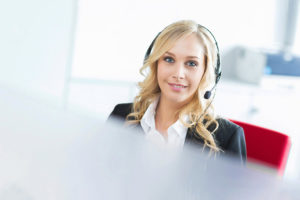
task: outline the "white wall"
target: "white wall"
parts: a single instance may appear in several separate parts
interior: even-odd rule
[[[293,52],[299,56],[300,56],[300,1],[298,4],[298,15],[295,30],[296,28],[295,38]]]
[[[11,0],[7,1],[1,1],[0,6],[0,65],[0,84],[49,100],[61,105],[66,73],[66,67],[70,62],[70,54],[72,46],[74,33],[73,28],[76,19],[75,15],[76,7],[76,1],[72,0],[29,0],[25,1],[19,0]]]
[[[142,64],[144,55],[153,38],[166,26],[175,21],[183,19],[192,19],[203,25],[207,26],[214,34],[218,40],[221,51],[230,46],[237,44],[246,45],[252,47],[272,47],[274,44],[274,39],[276,0],[254,0],[250,1],[230,0],[223,1],[215,0],[174,0],[166,0],[162,1],[156,0],[139,1],[135,0],[117,1],[80,0],[79,18],[77,30],[74,61],[72,77],[105,79],[114,80],[126,80],[135,81],[141,78],[138,71]]]

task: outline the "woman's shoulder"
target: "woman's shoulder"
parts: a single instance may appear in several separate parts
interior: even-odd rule
[[[130,103],[123,103],[121,104],[117,104],[114,108],[110,115],[109,114],[109,119],[113,118],[122,119],[120,120],[125,120],[126,116],[132,111],[132,105],[134,104]]]
[[[217,119],[219,126],[215,133],[214,134],[219,146],[225,151],[230,152],[235,154],[239,154],[239,155],[245,162],[246,156],[246,146],[244,133],[243,128],[234,123],[229,120],[219,117]]]
[[[221,117],[219,117],[216,119],[219,125],[218,131],[219,129],[224,130],[235,130],[241,128],[241,127],[229,120]]]
[[[219,141],[220,145],[225,146],[229,141],[235,137],[240,137],[244,138],[244,132],[242,128],[236,124],[227,119],[220,117],[219,117],[216,119],[218,123],[218,128],[214,134],[218,141]]]

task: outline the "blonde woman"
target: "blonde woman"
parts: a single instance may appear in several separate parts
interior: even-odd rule
[[[246,147],[243,129],[235,124],[225,119],[216,116],[212,103],[215,93],[215,88],[221,75],[219,52],[217,43],[211,32],[206,28],[190,20],[182,20],[174,23],[166,27],[163,31],[159,33],[150,46],[145,57],[144,64],[139,71],[146,77],[143,81],[139,83],[140,90],[133,103],[123,104],[118,104],[114,109],[109,118],[117,117],[122,119],[128,124],[134,124],[142,129],[146,138],[162,145],[171,147],[180,148],[188,144],[194,144],[209,148],[212,152],[223,152],[230,154],[244,162],[246,159]]]

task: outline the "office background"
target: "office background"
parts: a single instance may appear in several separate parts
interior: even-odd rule
[[[284,177],[288,179],[300,179],[300,173],[298,169],[300,162],[300,140],[298,124],[300,108],[300,85],[299,74],[300,39],[299,0],[250,0],[244,1],[232,0],[222,1],[214,0],[156,1],[116,0],[111,2],[91,0],[56,0],[50,1],[38,0],[0,2],[0,22],[1,26],[0,49],[0,85],[33,97],[47,104],[93,117],[104,121],[116,103],[131,102],[138,90],[135,84],[143,78],[139,73],[145,51],[155,35],[167,25],[179,19],[192,19],[208,27],[214,34],[219,43],[224,74],[217,89],[215,103],[217,112],[222,116],[252,123],[283,132],[292,138],[292,147]]]

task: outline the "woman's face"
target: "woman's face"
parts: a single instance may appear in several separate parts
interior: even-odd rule
[[[192,34],[188,36],[177,41],[172,48],[165,53],[158,61],[158,66],[157,73],[158,83],[161,90],[161,98],[163,98],[169,102],[176,103],[183,105],[189,102],[192,98],[198,88],[200,82],[205,70],[204,53],[203,47],[199,40],[195,34]]]

